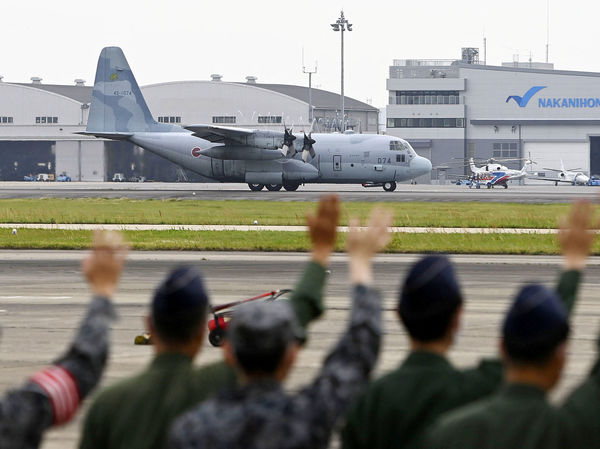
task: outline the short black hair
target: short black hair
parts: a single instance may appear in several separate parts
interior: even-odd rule
[[[279,366],[289,345],[284,342],[278,342],[274,344],[267,350],[262,346],[259,350],[254,343],[256,342],[255,338],[262,338],[253,333],[244,345],[236,345],[234,348],[236,358],[241,369],[248,374],[271,374],[275,372]],[[240,337],[243,337],[243,332],[240,332]]]
[[[206,307],[179,312],[168,315],[158,315],[153,313],[151,318],[156,332],[162,340],[168,343],[187,343],[195,337],[205,324],[207,314]]]
[[[452,266],[448,258],[442,255],[433,255],[425,257],[413,265],[406,278],[400,291],[397,308],[400,319],[413,339],[422,342],[428,342],[438,340],[446,334],[453,318],[463,303],[462,295]]]

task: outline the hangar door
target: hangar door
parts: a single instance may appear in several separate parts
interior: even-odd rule
[[[525,142],[523,148],[523,156],[528,158],[531,153],[531,158],[539,164],[534,166],[533,171],[544,171],[542,167],[556,168],[560,168],[562,158],[566,169],[579,169],[589,174],[590,160],[590,145],[588,141],[579,142]]]

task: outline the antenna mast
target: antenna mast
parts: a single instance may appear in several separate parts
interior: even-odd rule
[[[547,30],[546,49],[546,63],[550,62],[549,61],[549,29],[550,21],[549,16],[550,0],[547,0]]]

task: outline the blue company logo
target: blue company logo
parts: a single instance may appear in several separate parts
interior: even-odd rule
[[[538,98],[537,104],[538,108],[600,108],[600,98],[596,97],[557,97],[549,98]],[[532,86],[522,97],[515,95],[507,97],[506,102],[507,103],[512,99],[522,108],[526,107],[529,102],[534,95],[541,90],[546,88],[548,86]]]
[[[539,91],[547,87],[545,86],[534,86],[528,90],[522,97],[514,95],[507,98],[505,102],[509,102],[512,99],[522,108],[526,107],[530,99]]]

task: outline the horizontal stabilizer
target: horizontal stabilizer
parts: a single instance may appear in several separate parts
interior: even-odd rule
[[[87,136],[93,136],[98,138],[102,138],[114,140],[125,140],[133,136],[133,133],[119,132],[92,132],[84,131],[82,132],[76,132],[75,134]]]

